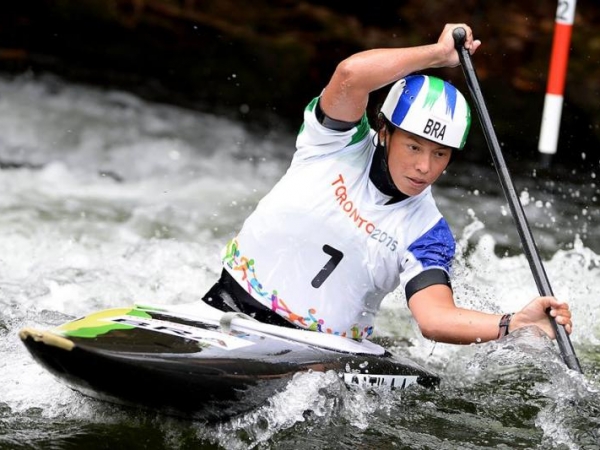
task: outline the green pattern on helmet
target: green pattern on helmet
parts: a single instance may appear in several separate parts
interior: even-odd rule
[[[434,77],[428,77],[429,85],[427,91],[427,95],[425,99],[424,106],[432,109],[435,104],[443,93],[444,89],[444,83],[441,79]]]
[[[463,137],[461,142],[460,149],[461,149],[465,146],[469,132],[471,124],[471,110],[468,104],[468,102],[466,106],[467,114],[466,121],[466,125]]]

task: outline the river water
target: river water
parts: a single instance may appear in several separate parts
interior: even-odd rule
[[[378,339],[396,353],[408,356],[443,376],[439,390],[410,389],[388,393],[346,389],[334,373],[298,375],[285,390],[250,414],[212,425],[114,406],[87,398],[62,385],[33,361],[16,335],[25,326],[47,328],[92,311],[139,302],[179,304],[197,300],[213,283],[219,272],[219,251],[260,199],[286,170],[295,136],[281,132],[254,131],[228,119],[171,106],[150,103],[123,92],[98,90],[64,83],[56,78],[0,78],[0,401],[0,449],[244,449],[248,448],[325,449],[435,449],[523,448],[600,449],[599,314],[600,260],[599,195],[594,168],[575,176],[540,176],[535,169],[520,172],[514,179],[556,296],[571,302],[575,327],[571,338],[585,375],[566,370],[554,343],[530,328],[512,334],[504,341],[464,347],[430,343],[419,336],[400,293],[386,297],[376,328]],[[490,311],[513,311],[538,293],[493,168],[457,162],[451,166],[435,189],[440,207],[453,228],[459,244],[454,285],[458,304]]]

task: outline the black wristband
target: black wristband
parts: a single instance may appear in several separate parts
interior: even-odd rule
[[[499,323],[499,330],[498,334],[497,339],[499,339],[509,334],[509,328],[510,322],[514,313],[509,313],[511,314],[504,314],[501,319]]]

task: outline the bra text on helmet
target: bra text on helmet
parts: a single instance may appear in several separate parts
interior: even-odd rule
[[[423,131],[426,134],[434,137],[443,141],[446,129],[446,125],[442,125],[440,122],[430,119],[428,120]]]

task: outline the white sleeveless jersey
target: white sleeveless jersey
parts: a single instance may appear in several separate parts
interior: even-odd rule
[[[371,336],[375,316],[383,298],[401,283],[403,287],[416,275],[426,269],[438,268],[448,272],[454,253],[454,240],[447,224],[437,209],[429,188],[420,194],[397,203],[385,205],[389,198],[378,191],[368,177],[374,148],[374,131],[370,129],[366,117],[352,130],[341,132],[325,128],[317,120],[314,113],[316,98],[308,105],[304,115],[305,120],[297,139],[297,149],[287,173],[259,203],[256,209],[247,219],[238,235],[227,244],[223,254],[224,268],[259,302],[300,327],[360,339]]]

